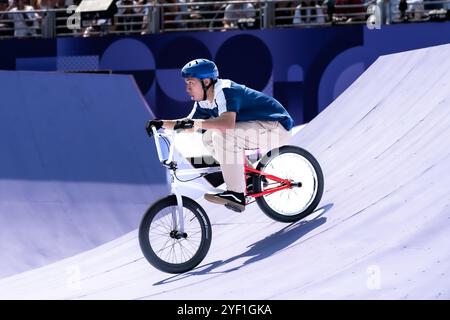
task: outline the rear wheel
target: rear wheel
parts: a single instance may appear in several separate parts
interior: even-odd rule
[[[162,271],[170,273],[182,273],[190,270],[196,267],[205,257],[210,247],[212,231],[210,222],[204,210],[198,203],[191,199],[186,197],[182,197],[183,206],[184,228],[184,232],[180,232],[178,228],[174,223],[173,215],[174,211],[178,221],[177,202],[175,195],[171,195],[154,203],[146,212],[141,222],[139,229],[139,241],[141,249],[145,257],[151,265]]]
[[[323,174],[320,166],[317,160],[307,151],[299,147],[286,145],[270,151],[258,162],[257,170],[284,179],[290,180],[294,186],[290,188],[278,191],[256,198],[256,202],[263,212],[271,218],[277,221],[284,222],[293,222],[301,219],[312,213],[319,203],[323,194],[324,182]],[[276,182],[260,175],[256,175],[253,182],[254,192],[257,193],[282,185],[280,182]]]

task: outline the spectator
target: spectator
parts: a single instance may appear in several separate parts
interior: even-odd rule
[[[297,5],[298,1],[284,1],[280,2],[276,2],[275,7],[275,25],[286,25],[291,24],[293,20],[292,18],[294,14],[295,9]]]
[[[55,8],[56,0],[41,0],[37,5],[33,5],[34,8],[36,9],[43,10],[47,10]]]
[[[127,34],[140,29],[140,27],[134,23],[139,22],[138,17],[134,16],[139,13],[139,9],[135,7],[128,7],[131,6],[136,6],[139,4],[133,0],[120,0],[116,2],[118,10],[115,19],[117,26],[116,30],[121,32]]]
[[[44,11],[40,13],[42,18],[42,22],[41,27],[42,36],[48,38],[53,37],[55,36],[54,32],[55,18],[55,14],[54,9],[56,5],[56,0],[41,0],[40,3],[34,2],[35,3],[34,8]]]
[[[0,21],[1,19],[0,23],[0,37],[10,37],[14,35],[13,29],[12,31],[13,26],[12,22],[2,20],[10,20],[7,13],[5,13],[11,9],[11,7],[8,1],[9,0],[0,0]]]
[[[417,20],[422,20],[424,17],[424,9],[425,9],[423,0],[408,0],[404,1],[398,0],[391,0],[390,6],[391,12],[395,13],[394,17],[394,21],[402,22],[411,21],[412,19]]]
[[[187,1],[185,0],[177,0],[177,2],[181,5],[177,6],[176,7],[176,11],[180,13],[179,14],[175,16],[175,21],[186,20],[187,20],[189,16],[188,12],[188,8],[186,4]],[[184,28],[188,25],[184,22],[182,23],[177,23],[177,26],[181,28]]]
[[[178,22],[181,20],[187,20],[189,17],[188,9],[186,4],[187,0],[165,0],[164,3],[178,4],[180,5],[175,5],[164,7],[164,13],[169,13],[169,15],[164,15],[163,22],[164,20],[164,29],[168,28],[172,29],[177,28],[184,28],[188,25],[184,22]]]
[[[36,36],[39,25],[40,16],[35,12],[31,12],[36,10],[24,0],[14,0],[14,6],[10,11],[9,17],[14,23],[14,37],[23,37]]]
[[[199,2],[210,2],[215,0],[190,0],[190,4],[188,11],[190,13],[189,18],[194,20],[204,20],[202,21],[197,21],[189,23],[188,27],[191,28],[205,28],[205,29],[209,27],[210,23],[209,19],[213,19],[216,14],[214,11],[216,6],[212,4],[204,5],[199,5],[194,3]]]
[[[41,8],[41,1],[43,0],[28,0],[27,3],[27,4],[31,6],[36,10],[40,10]]]
[[[211,17],[211,21],[209,23],[209,29],[213,31],[213,28],[220,29],[223,31],[225,31],[223,22],[225,10],[228,4],[227,3],[221,4],[217,3],[213,6],[212,11],[213,9],[214,13]]]
[[[406,12],[408,5],[406,0],[400,0],[398,7],[398,8],[400,12],[400,20],[404,21],[407,20]]]
[[[355,21],[366,21],[366,8],[364,4],[364,0],[336,0],[335,3],[337,7],[335,7],[335,13],[339,14],[339,17],[335,17],[334,20],[336,20],[349,23]],[[348,6],[350,5],[354,7],[338,7],[340,6]]]
[[[242,28],[246,28],[254,26],[255,22],[256,11],[254,7],[251,3],[237,3],[233,4],[226,5],[224,16],[224,29],[236,28],[240,22],[244,24],[238,27]]]
[[[309,24],[324,24],[325,20],[321,6],[317,4],[315,0],[304,0],[301,4],[297,6],[294,15],[293,24],[300,24],[304,23]]]
[[[411,17],[416,20],[420,20],[423,19],[424,15],[424,1],[422,0],[407,0],[408,5],[408,9],[407,11],[411,13]]]
[[[332,23],[333,25],[334,21],[335,5],[335,0],[325,0],[323,4],[325,5],[326,9],[325,11],[327,15],[328,22]]]
[[[141,30],[141,34],[147,34],[149,29],[149,23],[151,22],[150,11],[150,7],[146,6],[148,2],[153,2],[152,0],[146,1],[148,0],[138,0],[138,5],[141,6],[137,8],[137,12],[141,14],[142,16],[142,24],[140,28]]]

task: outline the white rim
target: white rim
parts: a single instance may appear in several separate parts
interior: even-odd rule
[[[170,236],[170,232],[174,229],[172,219],[172,212],[178,208],[175,206],[171,206],[163,209],[154,217],[150,226],[149,235],[149,240],[154,253],[162,260],[168,263],[177,264],[183,263],[191,259],[197,252],[200,246],[202,238],[202,232],[200,223],[196,216],[189,210],[183,207],[184,225],[185,233],[187,234],[187,238],[175,239]]]
[[[270,208],[280,214],[288,216],[296,215],[306,210],[314,200],[318,190],[318,178],[313,166],[310,161],[301,155],[294,153],[285,153],[275,157],[267,164],[263,170],[264,172],[284,179],[288,179],[295,182],[301,182],[302,186],[283,190],[264,196],[264,199]],[[270,184],[274,181],[268,180]]]

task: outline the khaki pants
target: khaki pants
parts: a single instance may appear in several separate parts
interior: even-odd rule
[[[245,122],[237,122],[235,128],[224,131],[214,130],[207,130],[203,135],[203,142],[206,148],[221,165],[222,173],[228,190],[241,193],[245,192],[246,187],[244,173],[244,150],[249,149],[260,149],[263,153],[280,146],[284,145],[290,137],[290,133],[278,121],[247,121]]]

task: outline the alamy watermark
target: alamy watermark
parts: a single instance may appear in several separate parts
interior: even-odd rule
[[[372,4],[368,6],[366,13],[370,15],[369,16],[366,22],[366,24],[367,28],[371,30],[376,29],[381,29],[382,19],[381,10],[379,6]]]
[[[278,154],[279,149],[288,137],[288,132],[285,136],[281,133],[280,129],[270,130],[262,128],[236,128],[223,131],[213,129],[207,130],[202,137],[203,144],[213,157],[222,164],[236,164],[243,165],[245,161],[243,150],[252,150],[266,152],[270,150],[272,155]],[[194,165],[199,163],[195,163],[195,161],[205,161],[205,159],[194,159]]]
[[[66,24],[67,28],[71,30],[77,30],[81,29],[81,17],[80,12],[76,12],[77,6],[75,5],[71,5],[66,9],[66,13],[68,14],[72,14],[68,17]]]
[[[366,284],[367,288],[371,290],[376,290],[381,289],[381,268],[377,265],[371,265],[367,267],[366,272],[370,275],[367,279]]]
[[[67,276],[66,281],[66,287],[71,290],[81,290],[81,268],[77,265],[73,265],[66,267],[65,272]]]

